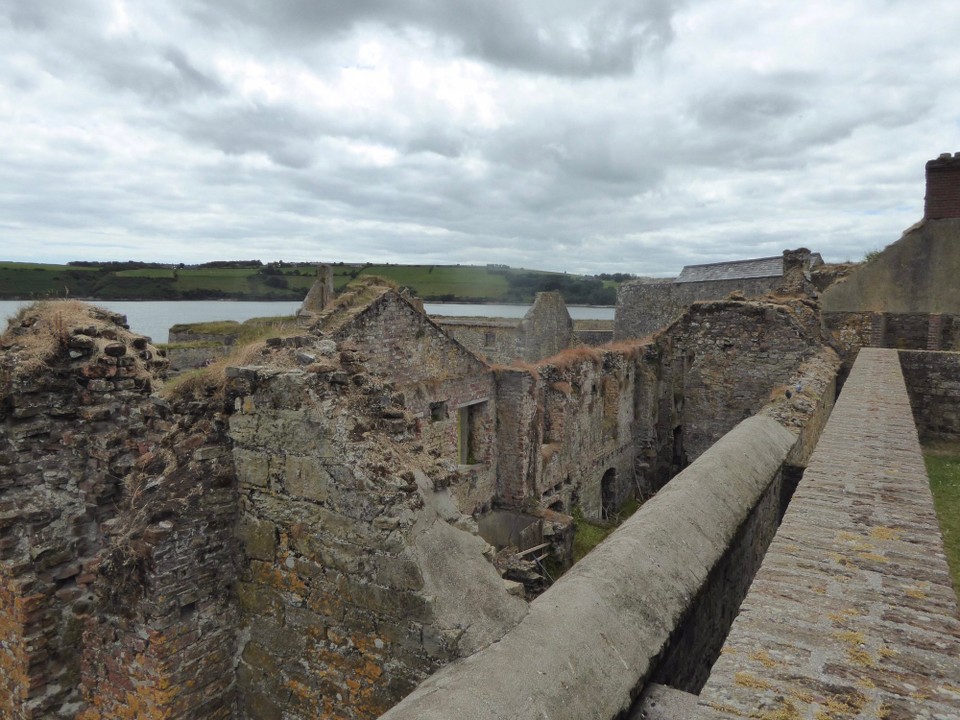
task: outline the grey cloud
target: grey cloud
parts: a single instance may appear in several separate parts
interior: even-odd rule
[[[311,166],[314,153],[311,145],[321,131],[319,123],[290,108],[260,104],[245,106],[230,106],[218,108],[211,112],[201,113],[185,112],[174,116],[168,126],[187,138],[216,148],[229,155],[241,155],[247,153],[262,153],[280,165],[292,168],[302,169]]]
[[[5,18],[15,29],[33,32],[42,32],[75,21],[82,25],[103,18],[103,4],[90,0],[47,0],[40,2],[33,0],[6,0],[0,8],[0,18]]]
[[[753,132],[757,125],[781,121],[785,118],[795,115],[808,108],[808,102],[795,93],[777,90],[747,90],[728,93],[720,91],[708,94],[699,99],[692,108],[694,115],[702,124],[713,127],[726,126]]]
[[[125,54],[114,56],[105,54],[101,57],[88,56],[88,70],[115,91],[127,91],[137,94],[154,103],[170,103],[201,95],[221,95],[225,90],[217,80],[202,73],[189,64],[182,52],[174,49],[168,49],[143,55]]]
[[[184,84],[204,93],[215,94],[222,94],[225,90],[223,84],[216,78],[197,69],[182,50],[171,46],[163,51],[162,55],[177,71]]]
[[[296,0],[267,4],[253,0],[192,0],[192,12],[205,23],[215,27],[271,34],[270,42],[287,41],[309,46],[324,38],[337,37],[363,24],[377,24],[395,29],[414,28],[434,33],[457,43],[462,53],[505,67],[547,74],[577,76],[620,75],[632,72],[639,57],[666,46],[673,38],[672,16],[682,0],[609,1],[602,4],[549,2],[516,2],[512,0],[357,0],[347,3],[336,0]]]

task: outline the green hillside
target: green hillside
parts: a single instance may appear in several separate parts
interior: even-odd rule
[[[298,300],[303,298],[315,278],[315,267],[305,263],[261,263],[257,261],[230,261],[194,266],[128,262],[93,263],[84,261],[61,266],[0,261],[0,299],[39,299],[57,297],[109,299],[189,300],[212,299],[263,300]],[[559,290],[568,303],[611,305],[615,303],[617,281],[608,276],[602,278],[510,268],[504,266],[428,265],[349,265],[338,263],[333,265],[336,290],[360,275],[379,275],[411,289],[418,296],[429,301],[498,302],[530,302],[537,291]]]

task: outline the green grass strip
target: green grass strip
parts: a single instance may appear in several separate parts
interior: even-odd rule
[[[924,446],[924,457],[931,488],[943,538],[945,551],[953,580],[955,592],[960,600],[960,443],[938,443]]]

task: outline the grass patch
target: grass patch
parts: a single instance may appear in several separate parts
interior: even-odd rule
[[[210,321],[208,322],[174,324],[170,329],[170,334],[185,332],[200,334],[221,335],[227,335],[239,332],[241,323],[234,321]]]
[[[643,504],[635,498],[631,498],[624,503],[617,512],[607,521],[596,521],[584,519],[581,509],[575,506],[572,513],[574,521],[573,563],[577,562],[589,553],[592,549],[598,545]]]
[[[182,350],[193,349],[210,348],[214,347],[218,348],[223,346],[223,343],[211,340],[199,340],[195,341],[160,344],[155,345],[159,349],[168,351],[171,350]]]
[[[237,339],[235,344],[242,345],[272,336],[285,336],[295,333],[297,329],[295,316],[262,317],[252,318],[241,323],[236,321],[215,321],[174,325],[170,329],[170,333],[191,333],[225,337],[235,335]],[[186,347],[191,343],[176,343],[175,347]]]
[[[924,457],[931,488],[943,538],[945,551],[952,577],[955,592],[960,600],[960,443],[939,443],[926,445],[924,449]]]

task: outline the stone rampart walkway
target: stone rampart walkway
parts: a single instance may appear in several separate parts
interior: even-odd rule
[[[781,526],[744,603],[708,683],[700,695],[697,719],[752,718],[784,720],[960,718],[960,621],[942,547],[939,529],[896,350],[862,349]]]

